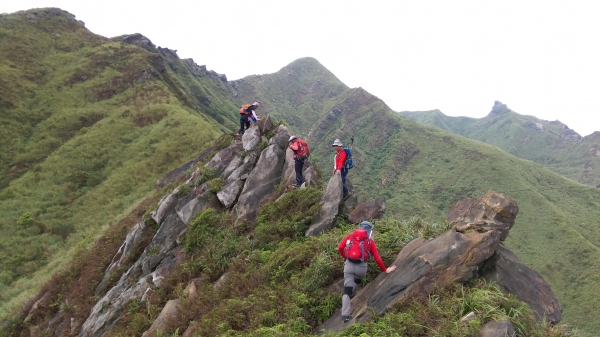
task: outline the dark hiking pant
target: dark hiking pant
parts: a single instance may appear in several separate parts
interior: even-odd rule
[[[344,168],[341,170],[340,171],[343,184],[343,195],[345,196],[347,195],[349,191],[346,186],[346,177],[348,173],[348,169]]]
[[[344,264],[344,293],[342,297],[342,316],[352,316],[351,297],[355,293],[357,284],[359,284],[364,278],[366,274],[367,270],[367,262],[355,263],[346,260]]]
[[[247,129],[250,127],[250,121],[248,117],[248,115],[241,115],[240,118],[240,130],[239,128],[238,134],[242,135],[244,132],[244,128]]]
[[[301,185],[303,181],[302,171],[304,163],[304,159],[303,159],[296,157],[295,160],[295,167],[296,179],[296,183],[297,185]]]

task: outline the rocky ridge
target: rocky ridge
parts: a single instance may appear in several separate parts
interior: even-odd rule
[[[217,152],[202,170],[198,167],[184,183],[162,198],[151,215],[152,220],[160,227],[137,261],[123,274],[115,285],[108,289],[111,273],[125,261],[149,227],[142,221],[135,225],[113,258],[95,292],[99,299],[83,323],[70,318],[61,310],[47,323],[47,327],[37,327],[38,331],[49,331],[56,336],[102,336],[110,332],[132,301],[145,302],[185,257],[182,241],[193,218],[208,207],[232,213],[237,222],[254,223],[260,206],[279,197],[289,189],[278,192],[277,186],[288,185],[293,179],[293,159],[286,143],[290,135],[286,127],[281,125],[274,126],[269,117],[247,130],[240,142],[236,142]],[[496,282],[503,291],[514,294],[534,310],[538,319],[553,322],[560,321],[562,309],[548,285],[540,275],[523,264],[503,243],[514,223],[518,210],[516,203],[500,193],[490,191],[480,198],[471,198],[455,203],[446,220],[455,224],[453,228],[435,239],[416,239],[405,246],[394,261],[399,271],[391,274],[382,274],[362,289],[352,301],[354,309],[352,322],[343,323],[338,312],[318,328],[321,332],[340,331],[355,323],[365,322],[374,313],[381,315],[397,304],[428,296],[436,287],[442,287],[451,282],[465,282],[477,275]],[[319,235],[335,226],[340,215],[345,215],[354,221],[379,219],[385,211],[385,198],[360,203],[354,198],[342,199],[340,176],[334,175],[324,187],[321,210],[306,232],[306,236]],[[178,315],[179,300],[169,300],[144,336],[153,336],[164,327],[170,316]],[[184,176],[194,162],[206,157],[206,152],[166,176],[171,181]],[[500,320],[486,325],[483,330],[513,331],[510,322]],[[319,186],[318,177],[312,165],[306,165],[304,172],[308,186]],[[29,309],[28,318],[36,316],[47,296],[43,296]],[[185,289],[189,299],[196,295],[196,284],[193,280]],[[193,335],[193,324],[183,335]],[[200,179],[206,172],[210,172],[210,178]],[[214,189],[215,178],[222,183]],[[157,182],[157,186],[166,182]]]

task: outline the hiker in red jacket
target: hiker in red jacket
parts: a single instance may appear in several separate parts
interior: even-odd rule
[[[333,174],[341,174],[343,185],[343,196],[344,198],[348,197],[349,191],[346,185],[346,177],[348,173],[348,169],[345,167],[345,163],[347,155],[340,140],[336,138],[332,145],[336,152],[334,159],[334,165]]]
[[[363,221],[357,229],[343,239],[338,246],[339,254],[346,260],[344,264],[344,293],[342,297],[342,319],[345,323],[352,319],[351,298],[355,296],[356,286],[361,283],[367,272],[367,261],[370,256],[373,256],[382,272],[391,273],[397,268],[394,264],[387,269],[378,252],[375,242],[371,237],[373,225],[367,221]]]
[[[250,127],[250,118],[254,113],[254,117],[255,115],[254,111],[259,105],[258,101],[253,103],[254,104],[246,104],[241,107],[239,112],[240,116],[240,128],[236,136],[237,139],[240,139],[244,132],[244,128],[247,129]]]
[[[293,152],[293,157],[295,164],[296,182],[291,186],[296,187],[300,187],[303,181],[302,170],[305,161],[310,155],[310,150],[306,142],[296,136],[291,136],[288,141],[289,147]]]

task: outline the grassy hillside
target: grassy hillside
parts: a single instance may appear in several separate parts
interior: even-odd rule
[[[386,196],[389,213],[402,217],[419,216],[429,219],[442,219],[455,201],[485,193],[489,188],[504,193],[517,201],[520,211],[516,224],[507,243],[525,262],[543,275],[550,283],[564,307],[564,320],[588,331],[600,330],[600,322],[595,317],[595,303],[599,300],[600,280],[591,275],[600,275],[600,230],[597,222],[600,217],[600,190],[574,182],[548,170],[542,165],[518,158],[488,144],[444,132],[438,128],[426,127],[397,115],[380,100],[361,89],[344,90],[339,96],[329,97],[319,114],[323,117],[317,122],[294,124],[295,116],[285,120],[301,133],[307,135],[313,152],[312,161],[317,163],[325,174],[330,174],[333,152],[330,144],[337,137],[347,144],[352,135],[355,139],[353,151],[356,165],[348,175],[361,199],[382,195]],[[259,92],[270,101],[282,101],[284,97],[272,96],[265,90]],[[311,80],[302,78],[298,81],[306,81],[309,86]],[[285,87],[282,82],[272,86]],[[312,66],[312,60],[303,60]],[[253,78],[245,78],[252,84]],[[315,98],[307,95],[307,101]]]
[[[236,124],[231,116],[236,107],[225,98],[227,83],[208,73],[191,74],[193,62],[180,60],[170,50],[148,50],[115,39],[111,40],[91,33],[69,13],[56,9],[40,9],[15,13],[0,18],[0,112],[0,131],[3,135],[0,156],[0,278],[0,315],[29,298],[48,277],[67,262],[74,246],[86,247],[90,240],[120,219],[152,191],[154,182],[167,171],[190,159],[223,132],[233,130]]]
[[[511,110],[497,101],[489,116],[479,119],[446,116],[438,110],[422,112],[400,112],[399,114],[425,125],[436,126],[446,131],[482,141],[496,146],[516,156],[539,163],[564,176],[576,181],[593,186],[600,186],[600,150],[600,132],[582,138],[567,126],[558,121],[545,121],[532,116],[522,115]]]
[[[320,188],[294,189],[278,200],[262,206],[255,229],[236,226],[229,216],[209,209],[195,217],[183,241],[185,253],[173,272],[145,301],[133,299],[107,336],[140,336],[148,329],[169,300],[178,299],[179,314],[171,316],[164,324],[159,335],[179,336],[183,333],[188,336],[315,336],[321,323],[327,320],[341,305],[341,295],[335,291],[342,276],[343,262],[337,251],[337,243],[355,226],[344,223],[321,236],[306,238],[304,233],[319,208]],[[508,318],[520,336],[561,336],[560,327],[538,324],[527,305],[503,294],[491,284],[476,279],[466,285],[453,284],[443,289],[436,289],[429,298],[393,308],[381,318],[350,326],[346,331],[326,336],[388,336],[455,336],[476,335],[483,324],[495,319]],[[43,290],[55,305],[45,307],[27,323],[14,319],[0,328],[0,336],[43,335],[56,330],[52,317],[62,308],[65,322],[85,320],[94,302],[93,290],[127,231],[140,217],[137,211],[112,229],[93,248],[74,261],[65,272],[58,275]],[[432,238],[447,230],[448,223],[427,223],[414,218],[407,221],[389,219],[378,222],[374,233],[383,259],[389,264],[400,249],[414,238]],[[364,282],[370,282],[380,273],[376,268],[370,268]],[[460,322],[460,318],[473,311],[477,316],[470,322]],[[195,284],[195,296],[185,288],[189,284]],[[147,244],[157,228],[145,235]],[[117,279],[126,268],[115,271]]]

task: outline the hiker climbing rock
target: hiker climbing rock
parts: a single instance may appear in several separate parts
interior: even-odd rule
[[[344,198],[348,197],[350,192],[346,186],[346,175],[347,177],[349,166],[348,168],[347,162],[349,158],[348,153],[349,149],[343,147],[342,143],[339,139],[335,139],[332,145],[336,152],[334,158],[334,165],[333,174],[341,174],[342,181],[343,185],[343,194]]]
[[[357,285],[361,283],[367,272],[367,260],[372,255],[383,273],[391,273],[397,268],[394,264],[387,269],[378,252],[375,242],[371,237],[373,226],[369,221],[362,221],[360,226],[342,240],[338,246],[339,253],[345,259],[344,268],[344,293],[342,297],[342,319],[345,323],[352,319],[351,299],[355,294]]]
[[[252,104],[246,104],[241,107],[239,112],[240,116],[240,128],[235,137],[239,139],[243,134],[245,129],[248,129],[250,125],[250,118],[251,116],[257,119],[258,119],[254,111],[259,106],[259,102],[255,102]]]
[[[291,136],[288,141],[289,145],[289,148],[293,150],[293,157],[295,164],[296,182],[291,186],[295,187],[299,187],[303,181],[302,170],[305,160],[309,157],[310,153],[310,149],[305,141],[295,136]]]

